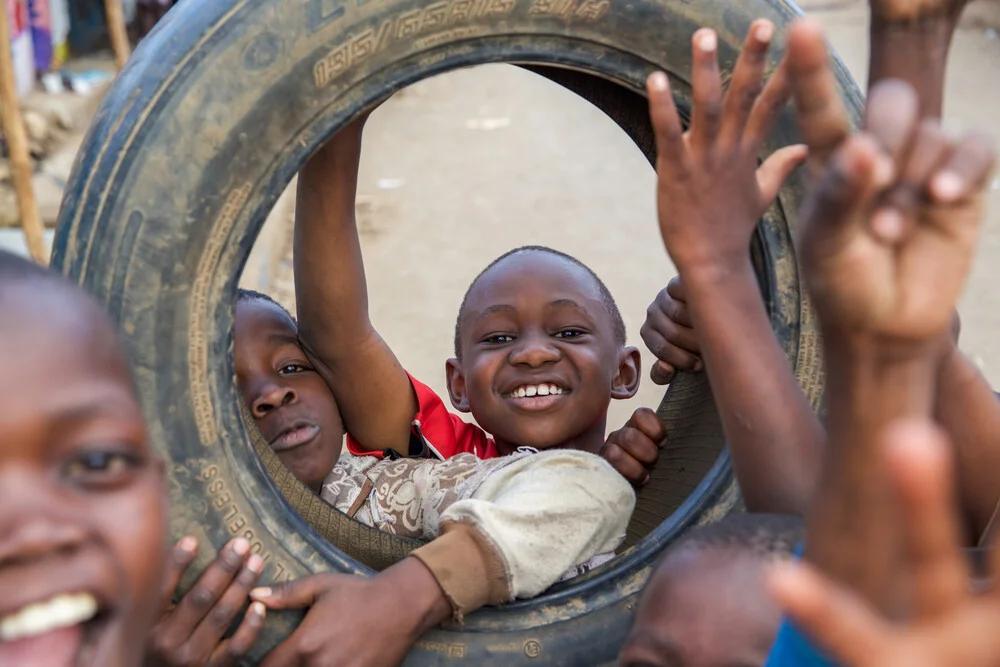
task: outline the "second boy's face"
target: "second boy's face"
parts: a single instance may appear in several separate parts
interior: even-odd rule
[[[481,427],[495,437],[501,450],[525,446],[538,448],[569,447],[593,449],[603,443],[606,413],[611,399],[633,396],[638,384],[638,354],[617,344],[612,321],[597,284],[585,269],[563,258],[538,251],[526,251],[507,258],[482,277],[469,294],[461,325],[462,362],[449,361],[449,387],[457,409],[471,411]]]
[[[261,300],[238,302],[235,329],[235,359],[238,383],[245,402],[250,408],[259,429],[281,461],[294,475],[317,493],[339,458],[343,442],[344,430],[333,394],[325,382],[313,368],[299,345],[294,324],[284,312],[272,304]]]
[[[134,396],[127,367],[108,324],[91,304],[81,305],[79,296],[49,280],[40,285],[0,286],[0,365],[7,381],[0,385],[0,665],[7,667],[130,667],[140,663],[146,635],[161,612],[166,542],[166,492],[162,466],[151,453],[140,408]]]
[[[620,661],[621,667],[761,667],[765,662],[779,625],[781,612],[764,586],[765,562],[761,557],[723,548],[684,548],[670,556],[655,572],[644,592],[631,632],[623,648]]]

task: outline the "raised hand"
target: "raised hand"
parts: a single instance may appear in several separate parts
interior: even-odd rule
[[[801,248],[805,272],[824,328],[852,336],[860,335],[896,344],[935,342],[952,324],[954,306],[970,268],[981,217],[982,192],[994,158],[988,141],[974,135],[957,142],[948,140],[934,121],[917,122],[917,100],[910,86],[895,80],[877,85],[869,98],[864,131],[839,142],[803,207]],[[792,75],[804,133],[820,155],[830,146],[828,114],[813,111],[825,102],[812,94],[823,88],[823,76],[793,70]]]
[[[838,585],[807,564],[778,566],[771,576],[771,591],[796,623],[844,667],[880,667],[899,664],[908,667],[993,667],[1000,663],[1000,589],[995,584],[983,592],[974,590],[970,571],[962,554],[959,521],[954,503],[955,494],[950,446],[946,436],[925,420],[895,425],[880,442],[886,471],[900,509],[904,552],[898,565],[911,585],[912,612],[904,622],[893,621],[876,612],[854,591]],[[1000,573],[1000,544],[992,544],[991,571],[994,578]],[[865,550],[865,544],[855,544],[852,548]]]
[[[785,179],[807,155],[803,146],[789,146],[774,153],[758,169],[758,156],[763,142],[790,94],[784,65],[778,68],[767,83],[763,83],[768,50],[775,27],[765,19],[753,23],[734,70],[729,90],[723,95],[717,56],[717,36],[710,28],[697,31],[693,37],[693,116],[689,131],[684,133],[665,73],[652,73],[647,82],[651,117],[656,137],[658,185],[658,216],[663,240],[682,275],[699,267],[721,267],[748,258],[751,233],[764,211],[770,206]]]

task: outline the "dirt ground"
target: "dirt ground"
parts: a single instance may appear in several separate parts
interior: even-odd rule
[[[408,88],[376,111],[367,125],[359,186],[358,213],[367,268],[373,321],[407,368],[439,391],[444,391],[444,362],[450,355],[454,322],[463,292],[479,270],[500,253],[523,244],[545,244],[573,254],[591,266],[607,282],[625,317],[631,343],[643,347],[638,335],[647,304],[676,272],[661,245],[655,223],[654,173],[627,137],[603,114],[557,86],[514,67],[493,65],[450,73]],[[982,128],[1000,137],[1000,89],[996,85],[1000,63],[1000,2],[989,0],[971,6],[956,37],[948,76],[946,118],[949,129]],[[990,213],[971,283],[961,305],[963,349],[979,364],[996,387],[1000,382],[1000,296],[993,273],[1000,256],[1000,177],[992,183]],[[267,225],[244,276],[244,285],[272,292],[290,307],[294,305],[289,238],[294,198],[287,192]],[[862,0],[810,0],[803,8],[826,26],[831,42],[860,84],[864,85],[867,56],[867,3]],[[647,377],[637,398],[613,405],[608,427],[620,425],[637,406],[655,406],[663,393]],[[644,375],[651,358],[644,354]]]

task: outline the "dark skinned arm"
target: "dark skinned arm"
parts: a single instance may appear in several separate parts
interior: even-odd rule
[[[806,157],[803,146],[783,148],[758,167],[757,153],[778,112],[790,95],[783,63],[766,84],[761,81],[773,28],[766,20],[754,23],[733,74],[731,87],[723,99],[713,34],[703,30],[695,34],[693,48],[694,113],[691,128],[682,140],[672,101],[650,84],[651,116],[657,132],[660,230],[687,292],[690,317],[711,383],[743,495],[749,511],[802,514],[814,486],[821,451],[822,429],[788,368],[788,361],[773,335],[747,252],[754,227],[789,174]]]
[[[934,415],[951,437],[956,453],[956,467],[960,483],[958,487],[970,544],[976,544],[987,527],[1000,500],[1000,485],[996,484],[994,472],[1000,465],[1000,404],[991,388],[972,363],[953,346],[945,356],[941,366]],[[960,15],[969,0],[941,0],[934,2],[900,2],[896,0],[873,0],[870,29],[871,43],[869,86],[888,78],[896,78],[908,82],[917,93],[920,117],[940,118],[942,114],[943,96],[947,58]]]
[[[889,612],[894,589],[901,583],[893,568],[897,544],[894,519],[874,443],[889,422],[905,417],[928,417],[932,410],[938,376],[952,333],[954,307],[970,269],[981,216],[981,192],[993,158],[988,144],[973,135],[958,142],[949,141],[937,124],[920,118],[919,96],[901,81],[885,81],[871,90],[862,133],[831,143],[828,128],[844,119],[820,31],[811,22],[798,22],[790,31],[791,72],[800,122],[809,145],[826,154],[817,181],[802,209],[803,267],[823,330],[826,350],[829,444],[821,484],[807,523],[807,557],[831,575],[853,587],[881,611]],[[893,198],[899,188],[912,188],[916,197]],[[895,218],[902,224],[885,224]]]
[[[300,340],[303,348],[335,395],[345,427],[356,441],[373,450],[392,448],[404,453],[408,452],[411,421],[417,410],[417,403],[407,374],[390,348],[373,327],[369,317],[366,278],[355,217],[355,201],[364,117],[342,130],[307,163],[299,177],[294,246],[296,290]]]

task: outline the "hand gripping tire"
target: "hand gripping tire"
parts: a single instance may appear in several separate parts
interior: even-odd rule
[[[782,30],[798,11],[784,0],[632,0],[217,0],[177,5],[141,45],[108,94],[79,155],[61,214],[52,263],[94,293],[118,322],[128,340],[153,439],[168,462],[174,536],[191,533],[217,548],[235,535],[246,536],[266,561],[264,581],[284,580],[330,569],[364,576],[404,556],[414,545],[360,525],[324,505],[288,474],[244,418],[234,379],[231,330],[237,277],[270,207],[313,150],[360,111],[412,82],[454,68],[502,60],[526,66],[589,99],[622,126],[652,161],[653,147],[643,91],[644,78],[656,67],[671,73],[681,113],[690,108],[690,35],[702,25],[718,30],[723,71],[730,69],[751,20],[768,17]],[[558,586],[539,598],[474,613],[463,626],[432,631],[413,649],[406,664],[590,665],[614,662],[639,592],[657,555],[687,526],[719,519],[740,504],[709,387],[703,377],[681,376],[674,382],[659,410],[670,432],[670,446],[640,499],[623,556],[583,578]],[[793,179],[758,228],[752,251],[775,331],[809,397],[818,408],[823,390],[818,340],[799,279],[787,212],[797,209],[803,183]],[[292,630],[302,614],[271,614],[252,659],[257,660]],[[765,147],[766,153],[796,140],[791,119],[786,113]],[[857,114],[861,95],[839,62],[837,73],[847,105]]]

